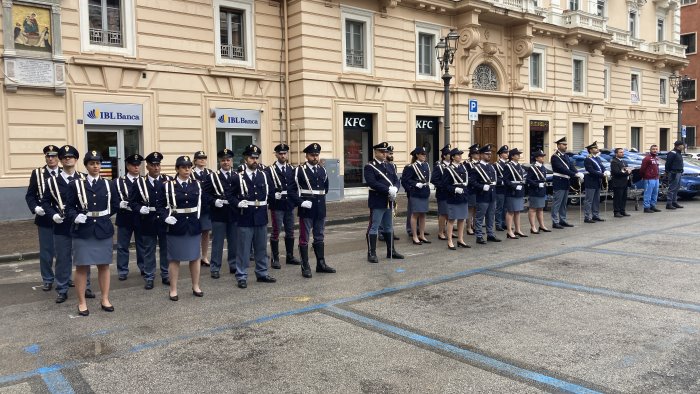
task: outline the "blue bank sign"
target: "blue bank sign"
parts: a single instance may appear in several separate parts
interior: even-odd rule
[[[225,129],[260,129],[260,111],[256,110],[246,110],[232,109],[218,108],[215,110],[216,128]]]
[[[134,125],[139,126],[143,125],[143,109],[141,104],[126,104],[106,103],[84,102],[84,124],[95,125]]]

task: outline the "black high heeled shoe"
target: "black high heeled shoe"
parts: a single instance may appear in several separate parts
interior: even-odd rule
[[[544,232],[551,232],[551,230],[541,227],[540,226],[539,231]]]
[[[199,297],[203,297],[204,295],[203,291],[200,291],[198,292],[193,289],[192,292],[194,296]]]
[[[109,306],[109,307],[102,304],[101,303],[101,308],[103,311],[110,312],[114,312],[114,306]]]
[[[516,234],[516,235],[522,238],[527,237],[528,237],[528,236],[522,233],[518,233],[520,232],[514,234]]]
[[[81,316],[89,316],[89,309],[87,309],[83,311],[81,311],[78,307],[78,315]]]
[[[518,239],[520,238],[516,235],[512,236],[509,234],[507,234],[507,238],[510,239]]]
[[[413,241],[411,242],[415,245],[421,245],[424,244],[420,241],[411,240]]]
[[[175,296],[169,296],[169,299],[172,301],[178,301],[179,299],[178,295],[173,295]]]
[[[456,250],[458,249],[454,246],[452,246],[448,245],[448,249],[451,250]]]
[[[433,243],[427,239],[421,239],[420,241],[425,244],[428,244]]]
[[[470,248],[472,247],[468,245],[468,244],[460,242],[458,242],[457,245],[459,247],[466,248]]]
[[[530,228],[530,233],[533,234],[540,234],[540,231],[535,231],[531,229]]]
[[[438,235],[438,239],[441,240],[447,240],[447,237],[445,237]]]

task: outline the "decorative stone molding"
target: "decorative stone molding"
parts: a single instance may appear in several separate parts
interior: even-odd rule
[[[483,51],[487,56],[491,56],[495,55],[498,51],[498,47],[497,44],[488,42],[484,42],[483,45]]]
[[[602,56],[606,48],[606,43],[604,42],[601,42],[591,45],[591,53],[596,56]]]
[[[519,80],[520,71],[525,59],[529,57],[533,53],[534,47],[532,29],[532,25],[528,24],[518,26],[513,29],[514,35],[513,48],[513,52],[517,58],[517,60],[514,65],[514,71],[511,84],[514,90],[523,90],[525,85]]]
[[[397,7],[398,5],[402,0],[382,0],[379,2],[380,10],[380,16],[384,18],[386,18],[388,13],[388,9],[392,9]]]
[[[461,47],[464,53],[464,56],[468,56],[471,50],[477,47],[481,42],[481,33],[478,25],[471,25],[473,26],[468,26],[460,30],[459,47]]]
[[[579,44],[579,40],[578,37],[574,36],[570,36],[566,38],[564,42],[569,47],[573,47],[578,45]]]

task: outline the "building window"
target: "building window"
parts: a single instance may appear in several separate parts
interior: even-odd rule
[[[629,11],[628,21],[628,25],[630,36],[633,38],[637,38],[637,13],[633,11]]]
[[[631,103],[636,104],[640,103],[640,74],[636,72],[632,72],[630,80],[630,93]]]
[[[686,143],[688,148],[695,148],[697,147],[696,136],[696,126],[686,126]]]
[[[604,132],[603,130],[604,136],[604,147],[608,149],[612,149],[612,144],[610,140],[612,126],[604,126]]]
[[[696,53],[696,33],[689,33],[685,34],[681,34],[680,38],[680,42],[681,44],[686,46],[686,54],[692,54]]]
[[[86,52],[98,52],[126,56],[135,56],[134,10],[134,0],[80,0],[79,5],[81,51]]]
[[[496,72],[490,65],[486,64],[480,64],[475,70],[473,74],[473,81],[475,89],[498,91],[498,77]]]
[[[579,9],[579,0],[569,0],[569,10],[574,11],[578,11]]]
[[[343,36],[344,70],[351,71],[370,72],[372,67],[372,16],[371,12],[354,9],[347,9],[343,8],[341,16],[343,29]]]
[[[585,93],[586,77],[586,64],[585,57],[575,55],[572,60],[572,89],[574,93]]]
[[[689,89],[688,90],[685,94],[684,96],[684,100],[689,101],[693,101],[697,99],[696,94],[696,80],[692,79],[694,80],[689,81],[688,85]]]
[[[595,13],[597,16],[604,17],[605,15],[605,5],[606,1],[604,0],[597,0],[596,3],[596,8]]]
[[[606,101],[610,99],[610,83],[611,69],[610,65],[605,65],[605,67],[603,71],[603,96]]]
[[[668,104],[668,98],[667,100],[668,92],[668,80],[665,78],[660,78],[659,81],[659,89],[660,99],[659,103],[662,104]]]
[[[530,67],[529,71],[530,81],[530,89],[545,89],[545,52],[543,48],[538,48],[536,47],[533,52],[530,56]]]
[[[696,0],[681,0],[681,5],[685,5],[694,4],[698,1]]]
[[[659,42],[664,41],[664,26],[665,22],[664,19],[659,18],[658,20],[657,18],[657,41]]]
[[[254,15],[253,8],[254,0],[215,0],[215,15],[219,14],[215,21],[215,28],[218,33],[216,37],[216,59],[218,64],[238,66],[250,68],[254,68],[254,54],[253,37],[254,37],[252,16]]]
[[[640,145],[641,131],[641,127],[631,127],[631,135],[630,142],[631,140],[630,148],[634,148],[638,151],[642,151],[640,149],[641,143]]]
[[[582,123],[572,123],[572,141],[571,145],[572,152],[579,152],[584,149],[585,143],[585,134],[586,124]]]
[[[421,80],[431,80],[438,81],[439,77],[438,73],[439,69],[435,51],[435,46],[437,42],[437,38],[440,34],[440,28],[432,25],[416,24],[416,79]]]

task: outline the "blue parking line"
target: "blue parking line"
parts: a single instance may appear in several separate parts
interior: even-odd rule
[[[390,333],[409,340],[409,341],[447,352],[464,360],[473,364],[533,382],[545,385],[571,393],[599,393],[598,391],[592,390],[582,386],[529,370],[471,351],[413,332],[366,317],[334,306],[329,306],[326,310],[332,313],[369,326],[381,332]]]
[[[51,366],[47,367],[44,367],[37,369],[44,382],[48,388],[49,392],[53,394],[74,394],[74,391],[70,383],[64,377],[61,372],[61,368],[57,366]]]
[[[486,271],[482,274],[491,276],[523,282],[583,292],[644,303],[694,312],[700,312],[700,305],[696,304],[633,293],[622,292],[603,288],[599,288],[559,281],[521,275],[497,271]]]
[[[616,250],[612,249],[592,248],[580,248],[574,248],[578,251],[592,252],[601,254],[614,255],[624,256],[629,257],[637,257],[647,259],[651,256],[648,254]],[[664,256],[658,260],[690,264],[700,264],[700,259],[687,258],[667,256]]]

